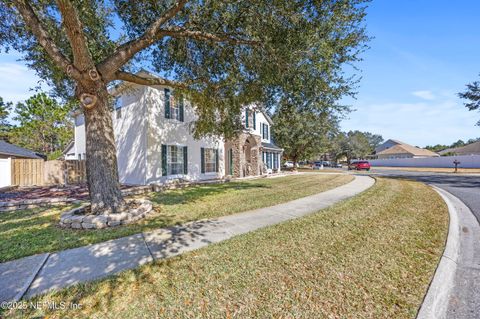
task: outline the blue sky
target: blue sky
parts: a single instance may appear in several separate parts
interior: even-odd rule
[[[457,140],[480,137],[480,127],[474,125],[480,117],[480,113],[469,112],[462,104],[456,93],[463,91],[466,83],[479,79],[480,67],[480,23],[477,16],[480,11],[480,0],[449,1],[445,0],[373,0],[368,10],[367,23],[368,33],[375,38],[370,43],[370,49],[363,54],[364,60],[358,65],[362,71],[362,78],[356,100],[345,100],[355,109],[341,125],[343,130],[352,130],[356,129],[381,134],[385,139],[394,138],[414,145],[423,146],[430,144],[449,144]],[[7,101],[15,102],[26,99],[32,94],[31,88],[37,86],[38,78],[22,63],[17,61],[20,57],[19,53],[12,52],[8,54],[0,53],[0,95]]]
[[[393,138],[415,145],[424,146],[430,144],[449,144],[459,139],[480,138],[480,127],[474,125],[480,117],[480,113],[469,112],[455,93],[463,91],[466,83],[479,79],[480,67],[480,23],[477,16],[480,11],[480,1],[476,0],[451,1],[441,0],[374,0],[368,9],[367,26],[369,34],[375,38],[371,41],[369,50],[363,55],[364,61],[358,65],[362,71],[362,79],[358,91],[357,100],[347,100],[357,111],[351,113],[341,125],[344,130],[365,130],[381,134],[385,139]]]

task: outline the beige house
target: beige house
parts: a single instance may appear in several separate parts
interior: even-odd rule
[[[435,157],[439,157],[440,155],[431,151],[413,146],[402,142],[397,140],[388,140],[378,147],[374,156],[375,159],[387,159],[410,158],[420,158]]]
[[[460,147],[446,149],[439,152],[439,154],[443,156],[452,154],[457,156],[462,155],[480,155],[480,141],[476,141],[478,142],[471,143],[467,145]]]

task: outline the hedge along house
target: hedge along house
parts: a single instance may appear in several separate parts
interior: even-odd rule
[[[273,144],[270,137],[270,128],[273,123],[267,115],[253,107],[247,107],[243,116],[245,127],[242,133],[233,141],[225,141],[220,137],[207,137],[195,139],[192,133],[192,125],[197,119],[194,107],[185,99],[174,100],[172,88],[161,86],[148,86],[126,83],[111,91],[115,99],[112,115],[116,146],[120,182],[127,184],[162,184],[170,180],[179,179],[194,181],[222,178],[226,176],[241,177],[257,175],[280,170],[281,149]],[[75,148],[82,152],[85,148],[85,140],[83,114],[77,113],[75,117]],[[155,76],[142,70],[142,76]]]

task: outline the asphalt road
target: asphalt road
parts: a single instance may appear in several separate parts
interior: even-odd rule
[[[429,184],[435,185],[453,194],[466,204],[474,214],[480,223],[480,175],[455,174],[451,173],[414,172],[408,171],[375,168],[370,172],[376,175],[379,175],[398,178],[406,178],[415,180]]]
[[[468,234],[476,237],[478,245],[474,247],[462,247],[461,250],[468,260],[468,265],[458,264],[455,279],[455,283],[450,300],[447,313],[447,318],[459,318],[466,319],[480,318],[480,234]],[[437,186],[449,192],[458,198],[467,205],[480,223],[480,175],[473,175],[446,173],[418,172],[374,168],[369,173],[375,176],[382,176],[394,178],[405,178],[414,180]]]

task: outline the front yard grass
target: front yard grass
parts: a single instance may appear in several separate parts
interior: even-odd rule
[[[142,221],[126,226],[100,230],[66,230],[58,227],[60,215],[67,207],[34,209],[21,211],[0,213],[0,262],[6,261],[38,253],[57,251],[104,241],[146,231],[199,219],[212,218],[285,202],[331,189],[351,181],[353,177],[346,175],[295,175],[295,176],[232,182],[224,184],[198,186],[158,193],[152,193],[148,196],[154,203],[155,212]]]
[[[432,189],[423,184],[411,181],[380,178],[374,186],[358,196],[306,217],[262,229],[173,258],[149,264],[100,281],[74,286],[62,291],[38,297],[32,301],[81,304],[81,310],[30,310],[26,313],[9,313],[18,317],[46,315],[50,318],[297,318],[414,318],[431,279],[443,249],[448,227],[448,215],[446,205]]]

